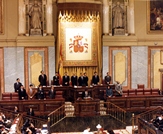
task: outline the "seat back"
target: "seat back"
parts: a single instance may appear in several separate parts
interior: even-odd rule
[[[63,91],[56,91],[55,99],[59,100],[57,99],[61,100],[64,100],[63,95]]]
[[[136,96],[136,89],[129,89],[129,96]]]
[[[152,88],[151,91],[152,89],[151,93],[152,91],[152,95],[159,95],[159,89],[157,88]]]
[[[11,100],[11,93],[9,93],[5,92],[7,93],[2,93],[2,100]]]
[[[11,100],[19,100],[19,97],[18,93],[12,93],[11,96]]]
[[[144,89],[145,88],[144,84],[137,84],[137,88],[140,89]]]
[[[143,95],[144,95],[144,89],[140,88],[142,89],[136,89],[136,95],[140,96]]]
[[[151,88],[144,88],[144,95],[152,95],[152,93],[151,90],[152,92]]]

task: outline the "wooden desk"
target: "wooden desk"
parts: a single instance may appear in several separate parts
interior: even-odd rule
[[[77,100],[75,104],[75,116],[85,117],[86,116],[93,116],[100,115],[100,100],[98,99],[93,100],[89,99],[85,99],[87,100]]]
[[[80,96],[82,98],[81,94],[82,96],[82,91],[83,93],[86,89],[92,98],[94,96],[93,92],[94,88],[92,87],[79,87],[75,88],[73,87],[71,88],[70,89],[70,93],[72,97],[73,95],[73,100],[76,101]]]
[[[63,91],[63,99],[64,97],[66,101],[69,101],[70,95],[70,88],[73,88],[71,87],[67,86],[69,87],[65,86],[54,86],[54,90],[57,91]],[[48,87],[43,87],[44,92],[45,90],[45,92],[47,96],[48,92],[51,88],[51,86],[46,86]],[[33,88],[33,90],[37,90],[39,88]]]

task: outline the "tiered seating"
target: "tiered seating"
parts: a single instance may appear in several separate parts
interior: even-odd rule
[[[60,100],[65,100],[63,97],[63,91],[56,91],[55,99]]]
[[[123,96],[127,97],[128,96],[139,96],[148,95],[146,96],[151,95],[159,95],[159,89],[157,88],[147,88],[141,89],[143,88],[139,89],[141,88],[137,89],[132,89],[124,90],[123,92]]]

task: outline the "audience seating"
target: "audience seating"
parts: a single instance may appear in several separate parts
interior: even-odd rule
[[[144,84],[137,84],[137,89],[144,89],[145,88]]]
[[[7,93],[2,93],[2,100],[19,100],[19,98],[18,93],[13,92],[11,93],[5,92]]]
[[[61,100],[64,100],[63,95],[63,91],[56,91],[55,99],[59,100],[57,99]]]
[[[2,100],[11,100],[11,93],[9,93],[5,92],[7,93],[2,93]]]
[[[19,97],[18,93],[11,93],[11,100],[19,100]]]
[[[123,96],[126,96],[124,97],[129,96],[138,96],[147,95],[145,96],[154,95],[159,95],[159,89],[157,88],[145,88],[143,89],[132,89],[124,90],[123,92]]]

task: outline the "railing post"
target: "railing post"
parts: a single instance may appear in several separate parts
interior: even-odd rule
[[[136,129],[134,127],[135,123],[134,125],[135,120],[134,113],[132,115],[132,134],[134,134],[134,130]]]
[[[48,133],[50,134],[51,133],[50,130],[50,116],[48,116],[48,124],[47,122],[48,128]]]

